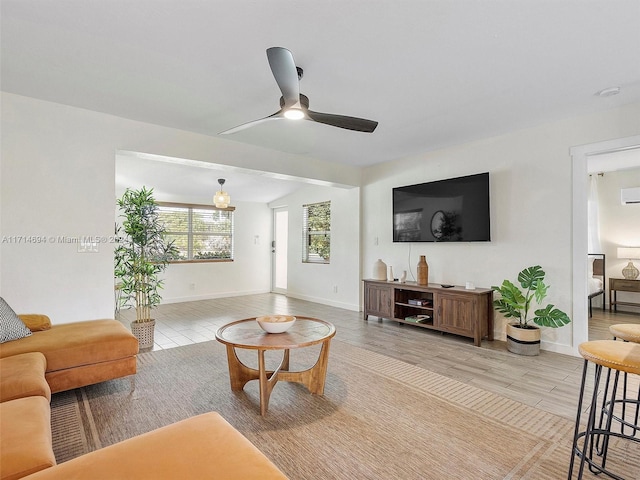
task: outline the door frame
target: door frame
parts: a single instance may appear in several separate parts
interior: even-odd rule
[[[588,341],[588,281],[587,277],[588,265],[588,172],[588,161],[590,156],[636,148],[640,145],[640,135],[577,146],[570,149],[572,160],[573,179],[572,184],[573,195],[572,242],[573,286],[572,290],[573,300],[573,352],[578,356],[578,347],[580,343]]]

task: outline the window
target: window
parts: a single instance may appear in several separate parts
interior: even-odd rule
[[[330,263],[330,231],[331,219],[330,202],[324,202],[315,204],[303,205],[303,248],[302,259],[303,263],[322,263],[326,264]]]
[[[159,207],[160,217],[165,224],[167,239],[172,240],[179,251],[179,255],[172,262],[223,261],[233,260],[233,207],[222,209],[207,206],[161,203]]]

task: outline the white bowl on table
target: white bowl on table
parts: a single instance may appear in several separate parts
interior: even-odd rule
[[[289,329],[295,322],[296,318],[295,316],[281,315],[272,315],[268,316],[261,316],[256,318],[257,322],[264,331],[268,333],[282,333]]]

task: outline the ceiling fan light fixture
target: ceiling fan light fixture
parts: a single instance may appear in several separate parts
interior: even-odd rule
[[[292,120],[299,120],[304,118],[305,116],[304,112],[299,108],[288,108],[284,113],[285,118]]]
[[[223,186],[225,182],[225,179],[218,179],[218,183],[220,184],[220,190],[216,192],[213,198],[214,205],[218,208],[227,208],[230,203],[230,197],[228,193],[223,190]]]
[[[219,133],[224,135],[235,133],[266,121],[278,119],[308,120],[314,122],[353,131],[372,133],[376,128],[379,122],[360,118],[312,111],[309,108],[309,98],[300,92],[300,82],[303,72],[301,68],[296,66],[292,53],[288,49],[281,47],[272,47],[267,49],[267,56],[270,68],[282,95],[280,99],[280,110],[269,116],[231,128]]]

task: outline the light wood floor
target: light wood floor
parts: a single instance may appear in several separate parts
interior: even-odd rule
[[[473,346],[472,340],[372,317],[365,322],[361,313],[296,299],[276,294],[253,295],[162,305],[155,310],[156,326],[154,351],[215,339],[215,332],[221,326],[231,321],[271,313],[303,315],[324,319],[333,323],[337,328],[336,340],[387,355],[457,380],[574,420],[583,363],[581,358],[543,351],[536,357],[522,357],[508,352],[504,342],[483,340],[481,348]],[[609,339],[608,326],[615,323],[640,323],[640,315],[620,313],[616,314],[594,308],[594,314],[590,321],[590,340]],[[131,309],[119,311],[118,318],[126,325],[135,318],[135,312]]]
[[[612,338],[608,330],[610,325],[625,323],[630,324],[640,324],[640,313],[620,312],[615,313],[608,310],[596,309],[594,307],[593,316],[590,320],[589,325],[589,340],[607,339]]]

